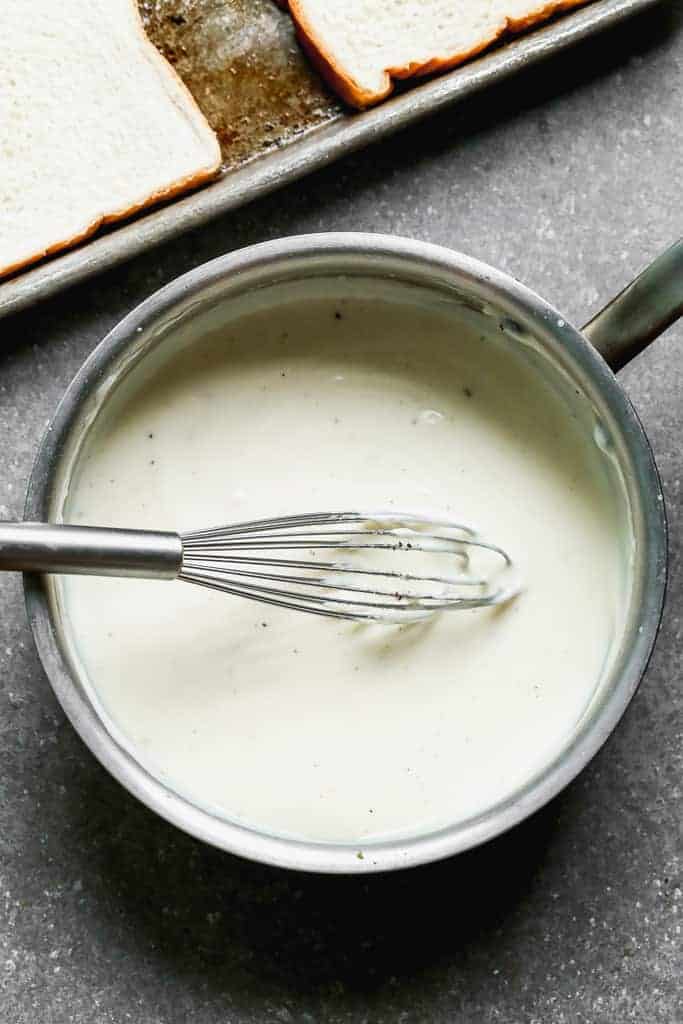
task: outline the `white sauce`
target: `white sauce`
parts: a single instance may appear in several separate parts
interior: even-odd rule
[[[563,747],[596,691],[621,615],[623,579],[621,519],[606,457],[592,442],[588,418],[573,411],[509,339],[482,340],[481,331],[456,321],[457,306],[421,307],[378,302],[370,284],[334,282],[324,287],[353,295],[347,300],[297,298],[297,287],[287,286],[287,305],[275,314],[233,307],[234,322],[163,361],[158,353],[120,388],[85,445],[64,514],[73,522],[185,530],[280,513],[353,507],[427,509],[473,524],[512,553],[526,579],[523,595],[504,609],[453,613],[414,627],[362,626],[282,611],[182,584],[72,577],[64,580],[63,597],[75,649],[114,731],[153,773],[200,805],[270,831],[345,842],[423,831],[476,814],[512,794]]]

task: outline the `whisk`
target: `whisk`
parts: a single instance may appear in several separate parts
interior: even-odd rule
[[[512,561],[506,552],[463,524],[407,513],[332,512],[284,516],[186,533],[33,523],[0,523],[0,570],[130,577],[178,580],[287,609],[344,619],[390,623],[408,623],[444,610],[477,608],[504,603],[518,591],[511,574]]]

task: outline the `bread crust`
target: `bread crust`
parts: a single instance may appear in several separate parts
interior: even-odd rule
[[[150,206],[157,204],[198,186],[215,177],[220,169],[221,163],[220,149],[216,138],[216,155],[214,160],[205,167],[170,184],[164,188],[157,190],[139,202],[127,207],[103,214],[95,218],[74,235],[66,239],[52,243],[43,249],[12,263],[0,267],[0,279],[16,272],[58,252],[72,247],[90,237],[104,225],[127,218]],[[136,0],[130,0],[141,41],[143,54],[153,63],[157,64],[165,75],[170,75],[174,81],[174,85],[179,88],[188,107],[188,115],[195,115],[209,126],[194,98],[170,63],[162,56],[146,35]]]
[[[333,55],[326,50],[306,15],[305,0],[277,0],[281,7],[288,6],[295,23],[296,32],[303,49],[331,87],[348,104],[359,109],[364,109],[380,102],[394,91],[394,80],[423,76],[448,70],[463,63],[487,48],[504,35],[521,32],[565,10],[585,4],[590,0],[549,0],[520,18],[503,18],[493,31],[468,50],[455,53],[442,58],[436,57],[384,69],[383,87],[375,92],[364,89],[336,62]]]

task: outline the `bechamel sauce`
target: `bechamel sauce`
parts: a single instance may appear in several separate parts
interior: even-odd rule
[[[487,339],[471,316],[469,326],[456,318],[453,304],[412,306],[381,302],[371,283],[332,281],[320,287],[328,297],[305,297],[305,287],[285,286],[277,315],[235,303],[232,323],[129,376],[86,441],[65,508],[66,521],[182,530],[283,513],[353,507],[427,509],[472,523],[513,553],[526,580],[524,594],[504,609],[447,614],[413,627],[362,626],[295,614],[176,583],[65,577],[62,596],[74,648],[111,728],[155,775],[202,806],[276,833],[350,842],[427,830],[477,814],[514,792],[566,742],[596,690],[621,613],[623,578],[621,527],[606,457],[591,441],[590,427],[505,338]]]

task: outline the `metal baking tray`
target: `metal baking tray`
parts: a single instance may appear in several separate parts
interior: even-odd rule
[[[506,77],[656,3],[661,0],[596,0],[591,5],[564,15],[526,35],[510,39],[476,59],[437,78],[400,85],[393,97],[371,110],[359,113],[346,109],[323,84],[298,47],[290,17],[271,0],[137,0],[148,34],[186,83],[219,137],[224,161],[219,179],[191,194],[104,230],[75,248],[0,282],[0,316],[19,310],[274,189]]]

